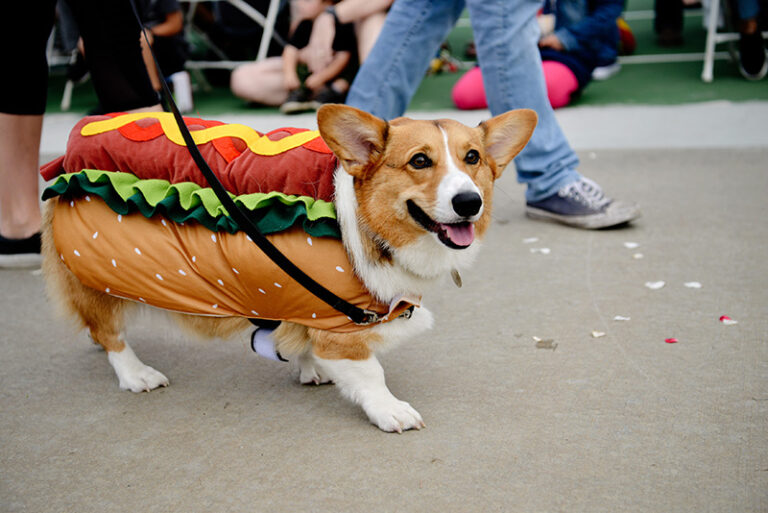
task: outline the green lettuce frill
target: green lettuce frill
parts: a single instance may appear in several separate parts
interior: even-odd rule
[[[228,216],[226,211],[212,189],[201,187],[195,183],[185,182],[173,184],[165,180],[155,179],[142,180],[130,173],[104,171],[87,169],[80,172],[60,175],[56,181],[43,192],[43,200],[58,196],[77,197],[92,194],[103,199],[112,210],[123,215],[136,211],[149,218],[159,214],[177,223],[196,221],[212,231],[238,232],[239,228],[236,222]],[[289,195],[279,192],[245,194],[238,196],[231,195],[236,204],[250,214],[250,218],[263,234],[280,232],[298,224],[310,235],[317,237],[329,237],[340,238],[335,209],[333,203],[304,196]]]

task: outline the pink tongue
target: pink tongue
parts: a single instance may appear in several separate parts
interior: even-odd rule
[[[459,224],[441,224],[441,226],[445,231],[449,239],[455,244],[459,246],[469,246],[474,240],[474,225],[471,223],[461,223]]]

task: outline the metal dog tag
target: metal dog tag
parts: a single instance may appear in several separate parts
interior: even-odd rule
[[[454,283],[458,288],[462,288],[462,280],[460,275],[457,269],[452,269],[451,274],[452,279]]]

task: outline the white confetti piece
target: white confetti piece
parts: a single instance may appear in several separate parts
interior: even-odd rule
[[[223,280],[219,279],[216,281],[220,284],[219,285],[223,287],[224,285],[224,284]]]
[[[216,243],[217,241],[217,239],[216,234],[211,234],[211,238],[212,242]]]
[[[530,238],[525,238],[521,241],[525,244],[530,244],[538,241],[540,239],[537,237],[528,237]]]
[[[632,320],[630,319],[632,318],[619,315],[615,315],[613,319],[615,321],[627,321]]]
[[[279,288],[282,288],[282,285],[276,282],[274,282],[274,285]]]
[[[624,247],[625,247],[629,249],[634,249],[638,247],[639,247],[639,243],[635,242],[625,242],[623,243]]]
[[[308,245],[312,246],[313,245],[313,241],[312,241],[311,237],[307,237],[306,242],[307,240]]]
[[[645,285],[648,289],[656,290],[660,289],[665,286],[665,282],[663,281],[656,281],[654,282],[646,282]]]
[[[540,342],[542,339],[540,337],[536,336],[532,336],[532,339],[536,342]]]
[[[266,293],[262,288],[258,288],[258,291],[263,294],[267,294]]]
[[[694,281],[692,282],[688,282],[684,283],[684,286],[688,288],[692,288],[699,289],[703,286],[702,285],[700,282],[696,282]]]
[[[235,274],[239,274],[239,272],[236,268],[232,268],[232,270]]]
[[[538,253],[546,255],[550,254],[551,251],[550,248],[531,248],[530,251],[532,253]]]
[[[93,239],[96,239],[97,238],[99,234],[97,230],[92,236]]]
[[[141,255],[142,254],[139,248],[134,248],[135,253],[139,255]]]
[[[343,272],[341,273],[345,272],[343,268],[340,266],[336,266],[336,268],[335,269],[339,272]]]
[[[80,256],[81,256],[80,252],[76,249],[75,248],[74,253],[75,255],[79,257]]]
[[[183,276],[187,276],[187,274],[184,270],[180,269],[179,268],[178,273]]]
[[[111,259],[111,263],[113,267],[117,267],[117,264],[115,259]]]
[[[606,333],[604,332],[594,330],[591,332],[591,336],[594,338],[598,338],[602,337],[606,335]]]
[[[640,259],[644,258],[644,255],[641,253],[635,253],[634,255],[633,253],[633,258],[636,259]]]
[[[163,277],[158,273],[154,276],[161,281],[163,281]]]

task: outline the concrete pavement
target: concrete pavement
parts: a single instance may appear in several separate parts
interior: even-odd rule
[[[127,334],[138,356],[170,377],[171,387],[140,395],[121,391],[103,353],[52,315],[39,272],[0,270],[0,511],[49,512],[377,511],[474,512],[763,512],[768,511],[768,207],[768,131],[753,129],[766,112],[766,104],[704,104],[682,107],[567,109],[557,114],[582,159],[582,171],[614,195],[640,202],[645,215],[630,228],[589,232],[524,219],[522,190],[510,168],[498,184],[493,225],[476,268],[466,275],[459,291],[448,280],[424,300],[438,319],[434,331],[381,357],[392,392],[421,411],[428,428],[395,436],[377,431],[358,408],[341,399],[333,386],[302,387],[286,365],[258,358],[247,347],[247,336],[231,341],[191,341],[153,314],[140,317]],[[301,126],[301,118],[246,121],[265,124]],[[44,158],[55,157],[59,147],[44,140]],[[67,125],[64,117],[46,123],[46,139],[55,124]],[[733,326],[719,322],[722,314],[739,321]],[[653,291],[644,284],[659,281],[666,285]]]

